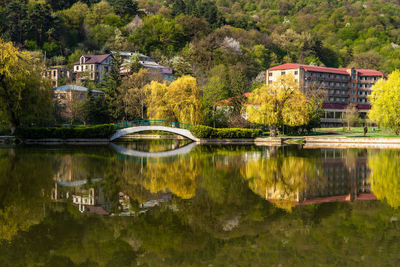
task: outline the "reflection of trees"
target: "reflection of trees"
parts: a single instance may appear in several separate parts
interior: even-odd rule
[[[371,170],[371,174],[370,178],[371,182],[371,187],[372,191],[379,200],[384,200],[391,206],[395,208],[400,207],[400,155],[399,151],[391,150],[382,150],[378,152],[371,152],[368,158],[368,165]]]
[[[293,201],[299,201],[302,199],[304,190],[311,191],[319,188],[318,184],[322,182],[320,178],[322,174],[322,165],[317,162],[315,158],[306,157],[302,157],[294,155],[284,155],[283,150],[279,150],[267,157],[260,156],[247,162],[242,171],[244,177],[248,179],[251,190],[264,198],[275,200],[275,204],[287,209],[291,209]]]
[[[32,225],[40,222],[44,215],[45,211],[43,204],[47,199],[45,192],[48,192],[51,186],[51,181],[53,170],[53,161],[47,157],[38,155],[32,155],[19,150],[10,149],[8,150],[0,150],[0,239],[10,239],[20,230],[26,230]]]
[[[178,196],[184,199],[189,199],[194,196],[197,188],[200,171],[200,164],[197,158],[189,157],[191,158],[182,157],[172,164],[168,162],[158,162],[147,165],[143,173],[144,180],[142,181],[142,185],[153,193],[169,191]]]

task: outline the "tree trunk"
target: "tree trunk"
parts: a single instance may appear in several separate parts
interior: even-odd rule
[[[270,137],[276,137],[277,135],[277,126],[276,124],[272,124],[270,127]]]

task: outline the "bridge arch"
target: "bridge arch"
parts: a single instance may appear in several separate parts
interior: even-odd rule
[[[190,131],[186,129],[178,128],[163,126],[135,126],[131,127],[117,130],[114,135],[110,138],[110,141],[112,141],[126,135],[139,132],[148,131],[162,131],[176,134],[184,137],[193,141],[199,141],[199,139],[193,135]]]

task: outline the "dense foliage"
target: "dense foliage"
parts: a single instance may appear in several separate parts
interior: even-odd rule
[[[391,128],[398,135],[400,132],[400,120],[399,116],[400,112],[400,71],[397,70],[390,74],[387,80],[380,80],[374,85],[374,89],[370,97],[369,95],[372,108],[368,115],[371,120],[382,126]]]
[[[259,129],[254,129],[232,128],[214,128],[206,126],[202,126],[198,125],[199,126],[193,126],[190,130],[196,137],[201,138],[251,138],[260,137],[262,133],[263,132]]]
[[[20,127],[16,129],[16,136],[27,139],[53,138],[65,139],[72,138],[109,138],[116,130],[116,126],[113,124],[107,124],[103,125],[99,125],[83,127],[84,126],[74,127]]]
[[[83,0],[54,1],[0,0],[0,37],[13,42],[19,47],[38,52],[48,65],[71,65],[84,53],[104,53],[112,50],[141,52],[153,57],[162,64],[173,68],[176,76],[191,75],[195,78],[202,93],[202,118],[205,124],[216,127],[242,127],[247,126],[237,117],[243,107],[242,94],[260,87],[265,81],[265,68],[287,62],[343,67],[373,68],[388,73],[400,67],[400,21],[397,15],[400,11],[400,5],[397,1],[337,0],[328,1],[262,0],[251,1],[237,0],[167,0]],[[106,116],[93,116],[105,118],[103,122],[145,117],[144,95],[136,97],[138,87],[125,84],[120,88],[123,79],[113,74],[100,85],[93,86],[106,92],[108,114],[98,113]],[[233,98],[234,111],[227,117],[212,110],[215,104],[225,98]],[[117,62],[113,69],[118,70],[121,62]],[[77,118],[81,123],[85,119]]]

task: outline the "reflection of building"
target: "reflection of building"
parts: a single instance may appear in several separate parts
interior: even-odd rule
[[[321,120],[323,126],[341,126],[343,123],[343,113],[345,108],[350,104],[356,106],[360,113],[360,117],[365,117],[367,112],[371,108],[367,96],[371,94],[372,86],[381,78],[385,75],[378,71],[374,70],[347,68],[333,68],[312,66],[297,64],[287,63],[285,64],[273,67],[267,70],[267,77],[266,81],[267,85],[277,80],[279,76],[287,74],[293,74],[301,89],[303,90],[321,88],[327,93],[323,106],[325,112]]]
[[[322,167],[322,175],[321,179],[307,179],[310,177],[305,177],[306,184],[303,189],[283,191],[272,187],[266,189],[266,198],[271,201],[282,200],[287,200],[292,201],[294,205],[299,205],[328,202],[341,201],[366,200],[377,199],[370,191],[369,170],[367,167],[367,156],[362,154],[350,155],[351,151],[346,150],[326,149],[321,150],[323,160]]]
[[[92,188],[86,189],[80,189],[76,193],[72,195],[72,199],[73,205],[78,206],[78,208],[81,213],[94,213],[104,215],[108,215],[110,210],[110,204],[105,201],[101,188]]]

